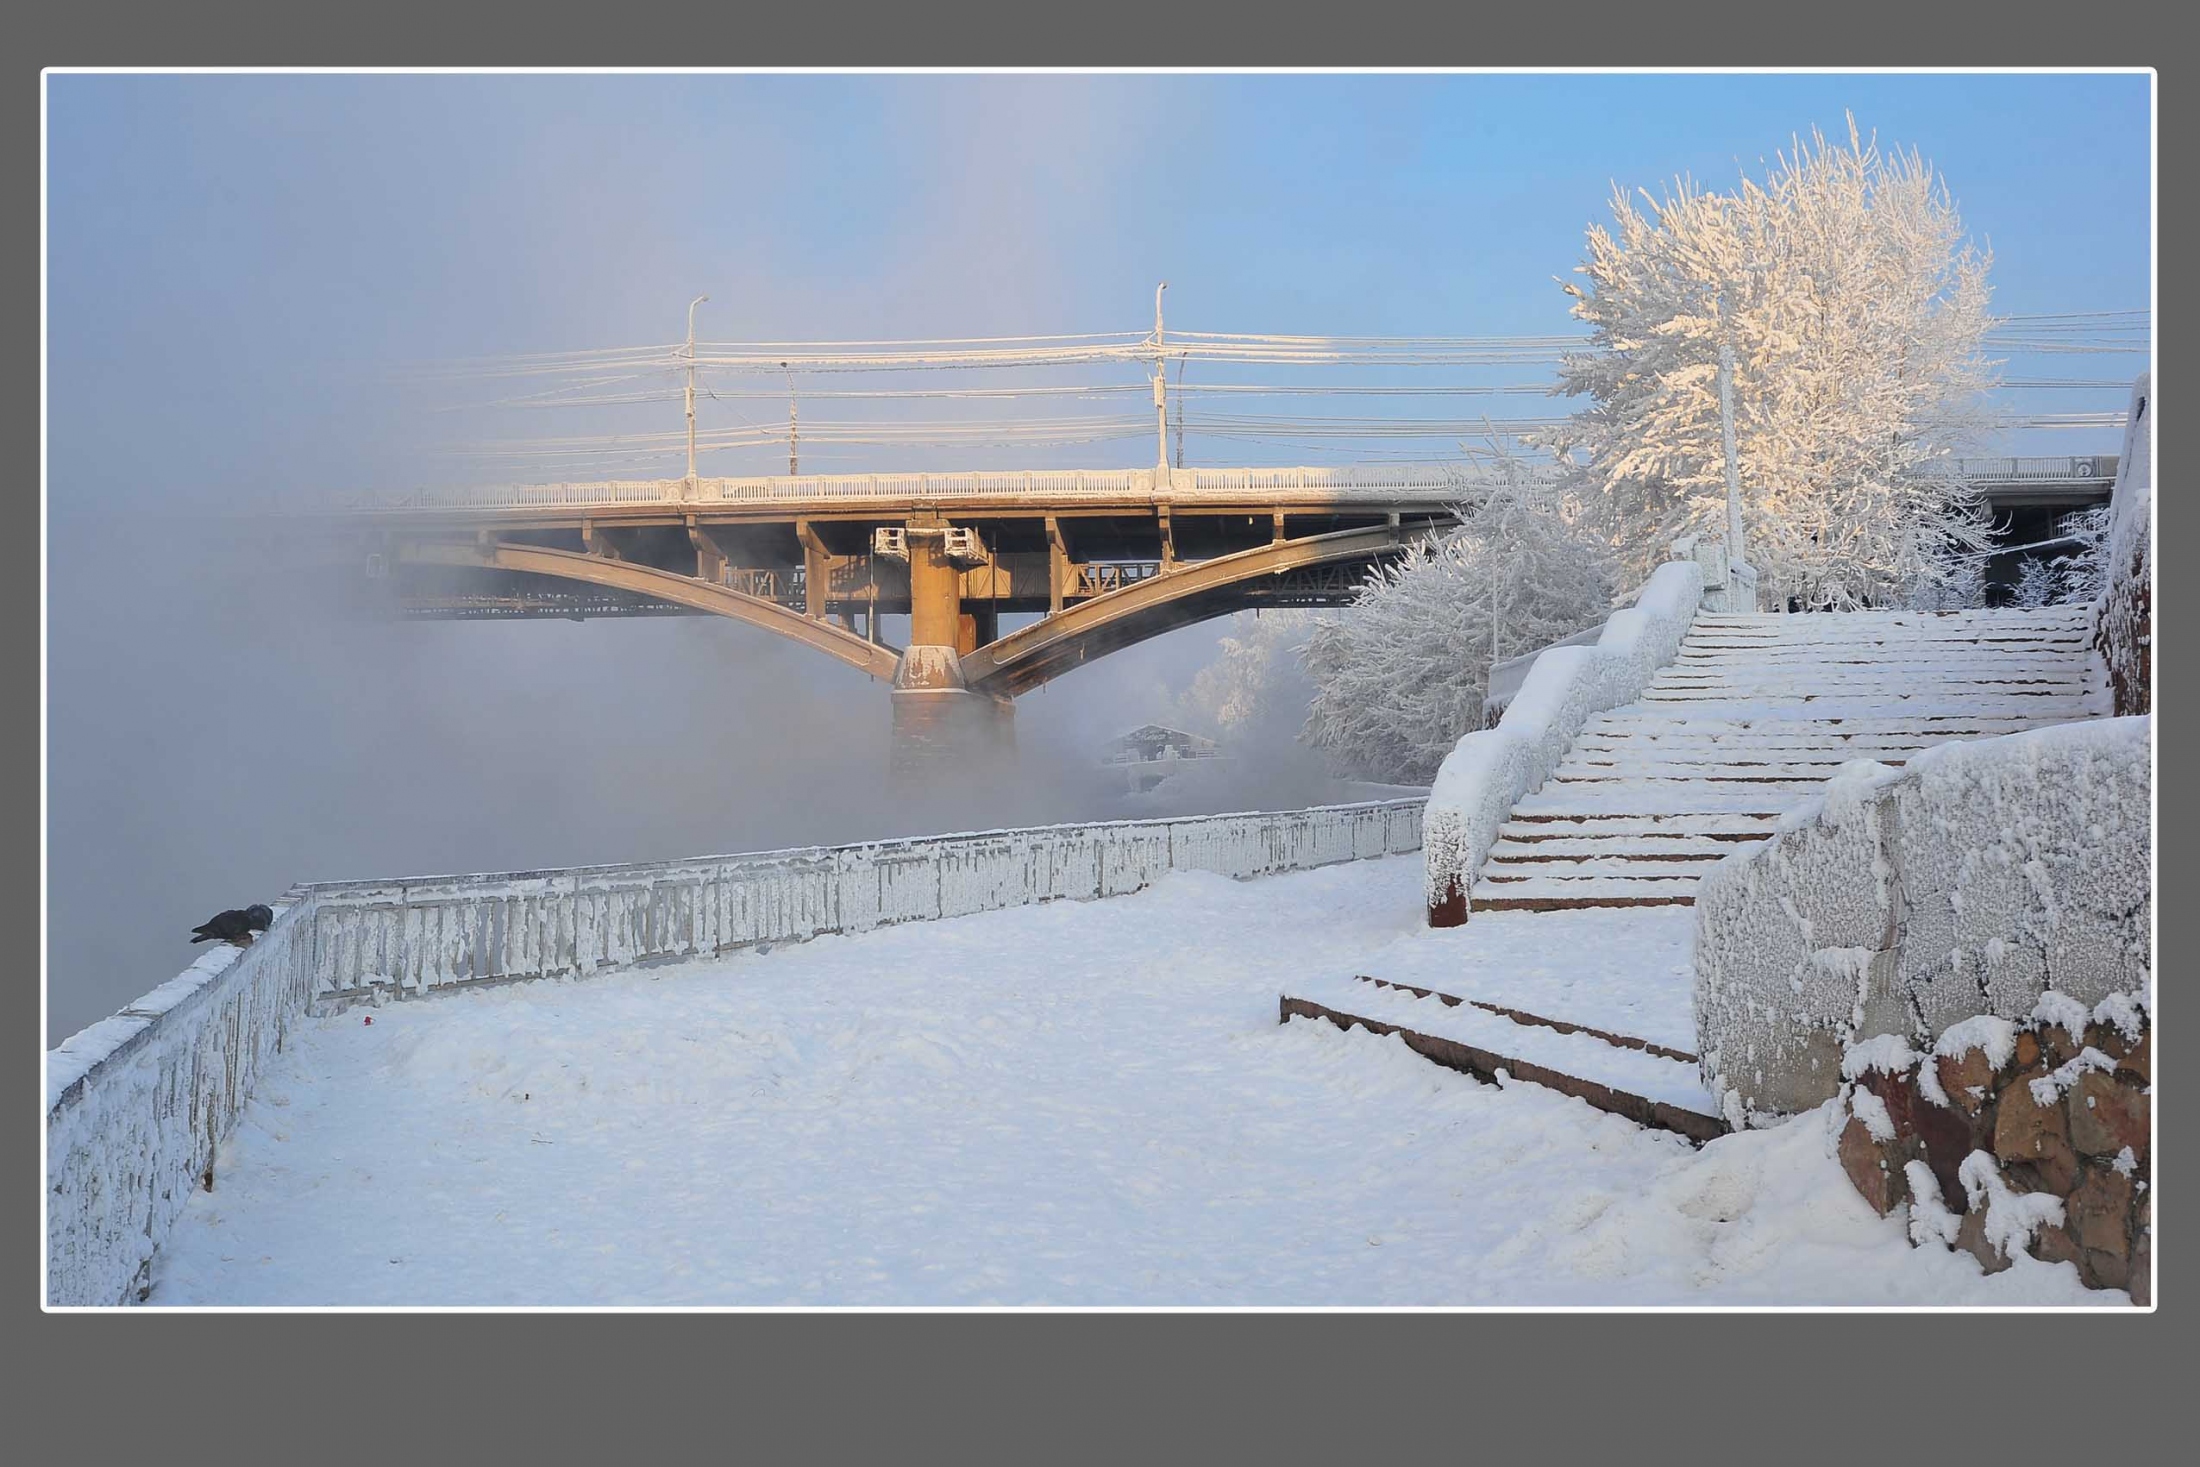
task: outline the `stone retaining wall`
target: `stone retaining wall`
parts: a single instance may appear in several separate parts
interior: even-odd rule
[[[1708,871],[1697,891],[1694,1005],[1704,1078],[1734,1124],[1813,1109],[1836,1096],[1844,1046],[1882,1034],[1929,1046],[1951,1026],[1981,1014],[2017,1021],[2050,989],[2089,1004],[2151,988],[2151,719],[2135,717],[2082,722],[1928,749],[1899,772],[1864,760],[1844,767],[1821,794],[1784,817],[1774,839],[1746,847]]]
[[[1883,1216],[1907,1206],[1912,1242],[1968,1250],[1989,1273],[2007,1269],[2020,1249],[2045,1262],[2070,1262],[2090,1288],[2127,1289],[2137,1305],[2151,1300],[2151,1035],[2148,1013],[2133,996],[2115,995],[2092,1008],[2052,991],[2019,1023],[1985,1016],[1952,1027],[1923,1055],[1889,1035],[1850,1048],[1844,1057],[1846,1121],[1837,1145],[1841,1163],[1860,1193]]]

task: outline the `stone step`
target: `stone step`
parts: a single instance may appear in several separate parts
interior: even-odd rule
[[[1631,789],[1662,796],[1684,790],[1698,784],[1710,784],[1722,787],[1721,793],[1761,791],[1768,794],[1783,791],[1798,794],[1816,789],[1830,777],[1831,771],[1786,777],[1732,777],[1708,779],[1689,772],[1674,776],[1637,776],[1616,771],[1567,773],[1562,769],[1546,782],[1545,789],[1561,786],[1571,789],[1617,795]],[[1747,791],[1728,791],[1725,786],[1747,786]]]
[[[2093,691],[2096,685],[2090,677],[2068,676],[2009,668],[2004,675],[1960,677],[1913,670],[1854,676],[1826,674],[1823,670],[1791,673],[1784,671],[1719,674],[1662,672],[1647,685],[1646,692],[1729,689],[1746,692],[1841,692],[1866,693],[1906,689],[1964,698],[2006,696],[2016,692],[2028,695],[2042,689],[2059,690],[2076,697]]]
[[[1680,717],[1666,704],[1653,712],[1632,704],[1628,710],[1599,716],[1583,732],[1654,734],[1677,732],[1705,735],[1760,732],[1790,734],[1803,730],[1835,736],[1859,734],[1900,734],[1934,742],[1963,737],[1988,737],[2075,721],[2043,709],[2033,715],[2008,714],[1854,713],[1831,709],[1753,707],[1745,712]]]
[[[1740,847],[1763,837],[1755,835],[1672,835],[1618,833],[1600,836],[1546,835],[1502,835],[1492,846],[1488,862],[1496,864],[1521,860],[1585,858],[1614,859],[1649,863],[1670,862],[1677,864],[1722,859]]]
[[[1502,883],[1534,878],[1570,879],[1617,877],[1655,880],[1684,877],[1699,877],[1738,847],[1707,855],[1672,855],[1551,856],[1540,853],[1499,855],[1494,851],[1482,870],[1483,882]]]
[[[1728,1127],[1703,1085],[1696,1065],[1607,1041],[1576,1026],[1534,1025],[1471,1005],[1448,1006],[1438,997],[1419,998],[1414,990],[1332,979],[1300,982],[1279,997],[1279,1022],[1302,1017],[1326,1022],[1344,1031],[1357,1026],[1377,1035],[1394,1035],[1421,1056],[1491,1085],[1499,1075],[1552,1089],[1644,1126],[1672,1131],[1700,1144],[1725,1133]]]
[[[1697,878],[1588,877],[1570,878],[1536,877],[1517,880],[1494,880],[1486,874],[1474,884],[1470,894],[1470,911],[1554,911],[1645,906],[1693,906]]]
[[[1524,1026],[1547,1028],[1563,1033],[1580,1033],[1615,1047],[1631,1050],[1690,1065],[1698,1064],[1700,1057],[1694,1053],[1659,1044],[1639,1037],[1537,1015],[1513,1008],[1406,983],[1363,975],[1355,975],[1355,981],[1372,985],[1380,989],[1400,990],[1422,999],[1433,998],[1451,1008],[1466,1006],[1504,1017]]]
[[[1741,842],[1766,839],[1773,833],[1778,814],[1755,814],[1744,812],[1673,813],[1644,815],[1588,811],[1576,814],[1516,810],[1498,829],[1499,839],[1526,841],[1589,838],[1666,836]]]
[[[1565,760],[1553,774],[1553,778],[1580,781],[1604,779],[1707,780],[1724,783],[1813,783],[1825,781],[1855,756],[1834,755],[1815,761],[1807,759],[1772,761],[1712,757],[1657,760],[1637,757],[1601,762],[1594,756],[1577,753]],[[1895,768],[1907,762],[1900,753],[1882,750],[1871,758]]]

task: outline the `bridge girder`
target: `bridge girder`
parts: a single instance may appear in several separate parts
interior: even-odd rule
[[[1107,653],[1196,622],[1259,603],[1246,594],[1247,583],[1272,580],[1315,567],[1368,562],[1399,552],[1427,530],[1421,526],[1376,525],[1287,540],[1197,562],[1178,562],[1160,574],[1065,608],[961,658],[964,682],[971,690],[1012,697]]]
[[[431,541],[406,544],[399,558],[413,564],[523,572],[621,590],[749,623],[807,645],[884,681],[892,681],[898,658],[894,650],[867,640],[821,619],[815,619],[764,598],[665,570],[594,555],[500,541],[485,545]]]
[[[1201,620],[1262,604],[1342,603],[1353,589],[1352,571],[1403,549],[1430,528],[1424,524],[1381,524],[1283,540],[1199,561],[1177,561],[1155,574],[1077,602],[960,657],[963,686],[994,697],[1015,697],[1096,657]],[[396,558],[413,565],[524,573],[624,592],[687,610],[728,617],[795,640],[888,683],[894,679],[900,652],[778,602],[669,570],[598,555],[505,541],[465,542],[428,540],[402,544]]]

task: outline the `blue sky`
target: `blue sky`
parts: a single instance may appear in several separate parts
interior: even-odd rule
[[[1474,335],[1569,331],[1555,276],[1568,273],[1614,182],[1658,191],[1678,174],[1723,187],[1815,125],[1837,132],[1847,110],[1884,141],[1918,148],[1944,172],[1973,235],[1995,249],[1996,310],[2006,313],[2136,308],[2149,304],[2149,78],[2142,76],[1494,76],[1439,77],[54,77],[50,82],[50,296],[54,425],[97,435],[103,463],[187,456],[229,482],[289,483],[303,461],[335,451],[347,482],[470,473],[413,452],[451,439],[457,422],[385,383],[394,362],[673,340],[689,296],[708,291],[702,334],[719,339],[946,336],[1143,329],[1155,280],[1168,279],[1171,324],[1206,330]],[[505,412],[457,437],[594,431],[594,424]],[[2129,377],[2136,361],[2092,356],[2047,363],[2061,376]],[[1048,461],[1141,462],[1140,444],[1052,453]],[[129,429],[100,431],[118,385],[134,397]],[[885,448],[832,466],[886,469],[911,454]],[[2051,406],[2120,408],[2120,397],[2064,394]],[[768,470],[770,453],[706,464],[727,472]],[[2050,451],[2113,446],[2057,433]],[[56,451],[56,500],[69,490],[69,455]],[[706,404],[705,428],[749,412]],[[677,410],[652,409],[649,426],[677,428]]]

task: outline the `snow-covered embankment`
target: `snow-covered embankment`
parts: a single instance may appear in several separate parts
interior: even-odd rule
[[[1422,805],[1409,800],[1299,810],[999,831],[663,863],[295,887],[270,930],[243,952],[224,945],[126,1009],[74,1035],[47,1057],[48,1303],[67,1306],[127,1304],[139,1297],[157,1252],[193,1188],[210,1184],[215,1147],[228,1135],[266,1062],[304,1018],[357,1002],[715,957],[741,948],[1065,899],[1090,899],[1136,892],[1175,870],[1246,878],[1416,850]]]

